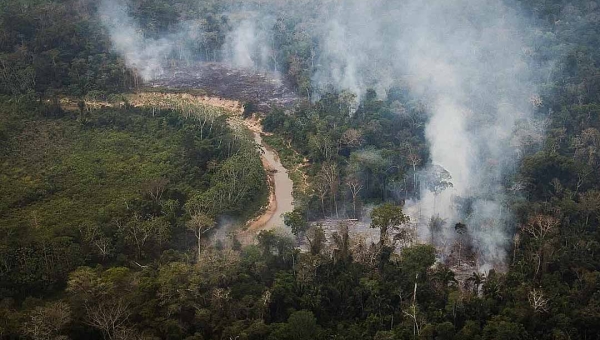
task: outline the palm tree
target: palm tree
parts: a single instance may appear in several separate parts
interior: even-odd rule
[[[473,285],[473,292],[475,295],[479,295],[480,286],[482,286],[485,282],[486,278],[484,273],[473,272],[472,276],[467,279],[467,282],[471,282]]]
[[[455,273],[447,266],[443,265],[445,266],[440,266],[436,272],[433,275],[434,280],[440,283],[441,283],[442,287],[446,287],[450,284],[452,283],[457,284],[458,282],[455,277]]]

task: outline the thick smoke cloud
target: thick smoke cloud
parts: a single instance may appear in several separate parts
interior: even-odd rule
[[[385,96],[385,91],[391,84],[407,84],[413,95],[427,104],[431,115],[426,128],[426,136],[430,146],[431,163],[442,167],[450,173],[452,186],[439,193],[430,192],[423,184],[419,209],[423,225],[435,214],[446,220],[443,232],[447,240],[455,237],[454,224],[461,221],[467,224],[481,259],[480,265],[497,265],[503,262],[512,218],[506,207],[505,182],[514,171],[518,159],[520,144],[514,137],[517,127],[532,125],[533,107],[531,99],[537,92],[533,82],[534,75],[529,66],[529,42],[524,32],[532,31],[516,9],[499,0],[458,0],[368,1],[349,0],[342,3],[333,12],[323,13],[327,23],[322,33],[320,67],[313,79],[315,85],[333,84],[339,90],[348,89],[362,96],[369,87],[377,89],[380,95]],[[458,201],[469,203],[459,206]],[[422,236],[428,231],[423,228]]]

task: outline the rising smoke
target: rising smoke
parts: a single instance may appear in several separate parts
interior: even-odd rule
[[[250,69],[259,69],[263,70],[269,68],[270,57],[272,56],[272,50],[269,43],[272,38],[269,27],[272,27],[271,20],[264,18],[259,19],[254,17],[241,20],[227,36],[225,44],[223,48],[224,59],[232,65],[239,68]]]
[[[101,0],[98,11],[103,26],[108,30],[114,50],[123,57],[128,67],[136,71],[144,81],[149,81],[162,74],[166,68],[168,59],[174,57],[180,60],[189,61],[193,59],[193,54],[190,50],[190,44],[197,40],[201,31],[198,26],[190,22],[182,22],[174,33],[169,33],[157,38],[146,37],[144,32],[130,15],[126,0]]]
[[[145,33],[131,16],[129,12],[127,0],[102,0],[99,7],[99,16],[103,25],[108,31],[114,50],[126,60],[126,65],[137,72],[144,81],[150,81],[164,74],[169,67],[169,61],[173,59],[189,63],[201,59],[197,50],[197,44],[203,40],[203,31],[201,26],[198,22],[190,21],[178,23],[178,27],[172,28],[172,32],[163,34],[155,38],[145,36]],[[222,60],[237,68],[259,70],[277,70],[277,65],[273,61],[271,28],[276,21],[270,16],[248,11],[244,11],[243,17],[239,17],[236,13],[231,13],[233,26],[226,37],[219,55]]]
[[[377,89],[380,96],[392,84],[401,82],[408,85],[413,95],[427,103],[431,115],[425,133],[430,146],[431,163],[449,172],[451,185],[440,192],[429,190],[423,184],[419,206],[420,224],[424,226],[431,216],[437,215],[446,221],[443,228],[444,239],[450,240],[455,237],[454,224],[461,221],[467,224],[482,266],[503,264],[512,218],[507,208],[504,184],[514,171],[518,158],[520,145],[514,136],[518,126],[532,125],[534,107],[530,100],[537,92],[529,62],[530,43],[525,32],[532,32],[526,21],[515,8],[500,0],[457,0],[369,1],[349,0],[339,5],[334,12],[325,14],[329,19],[321,41],[323,51],[320,61],[320,67],[313,79],[315,84],[332,84],[339,89],[349,89],[361,95],[370,87]],[[428,231],[422,227],[421,236],[425,238]],[[425,178],[431,167],[419,177]],[[457,202],[469,202],[459,206]]]
[[[340,2],[326,2],[311,29],[318,42],[318,61],[311,81],[316,91],[331,86],[340,91],[349,90],[361,98],[369,88],[374,88],[382,98],[391,86],[401,84],[408,87],[413,96],[427,104],[430,118],[426,128],[426,136],[430,146],[431,164],[420,176],[424,181],[436,169],[443,169],[449,173],[451,185],[442,190],[429,190],[427,185],[422,185],[417,220],[422,225],[421,236],[427,240],[427,221],[435,215],[446,221],[441,232],[447,241],[455,237],[454,224],[461,221],[467,225],[483,267],[502,265],[511,230],[512,216],[506,207],[508,196],[504,189],[517,166],[523,137],[531,133],[527,127],[534,125],[532,100],[537,92],[535,84],[541,70],[530,68],[531,56],[535,51],[529,32],[534,31],[515,5],[502,0],[411,0],[405,1],[383,0],[347,0]],[[128,15],[126,6],[120,0],[103,0],[100,9],[102,21],[109,31],[115,50],[126,58],[127,66],[138,69],[146,81],[163,72],[166,56],[178,51],[180,55],[187,55],[179,42],[197,37],[199,29],[183,24],[179,32],[157,39],[145,38],[133,20]],[[225,41],[222,54],[224,59],[237,67],[258,69],[277,68],[277,60],[272,47],[273,16],[256,14],[235,22]],[[536,136],[544,135],[537,129]]]

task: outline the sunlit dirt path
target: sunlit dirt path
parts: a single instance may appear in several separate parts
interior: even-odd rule
[[[242,119],[243,107],[241,102],[234,100],[211,96],[196,96],[185,94],[167,94],[161,96],[176,97],[201,104],[222,108],[233,114],[227,121],[235,130],[241,124],[253,133],[254,140],[261,149],[261,160],[264,168],[268,175],[269,195],[268,205],[262,214],[247,223],[245,227],[237,231],[237,239],[243,244],[253,244],[256,240],[256,235],[263,230],[269,230],[284,226],[282,214],[293,210],[293,183],[286,168],[282,165],[276,152],[266,145],[260,136],[263,132],[261,123],[256,119]],[[147,104],[152,101],[150,97],[156,96],[161,97],[159,93],[142,93],[129,99],[133,105],[141,105],[141,100]],[[228,229],[228,225],[220,227]]]

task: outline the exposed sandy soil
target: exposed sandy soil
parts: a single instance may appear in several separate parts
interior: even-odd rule
[[[209,94],[205,96],[194,96],[196,101],[229,110],[239,114],[243,113],[243,103],[251,101],[257,105],[258,111],[267,112],[273,106],[290,107],[297,99],[295,93],[277,75],[249,70],[237,69],[222,63],[198,63],[193,65],[176,66],[166,71],[164,76],[159,77],[147,85],[151,88],[201,90]],[[262,130],[262,123],[256,118],[242,120],[244,126],[253,132],[256,143],[261,146],[263,152],[261,159],[264,167],[268,174],[268,183],[270,191],[269,204],[261,215],[247,223],[245,230],[239,230],[238,238],[241,242],[246,244],[255,242],[255,236],[262,230],[268,230],[283,227],[283,213],[293,210],[293,183],[288,174],[288,170],[283,167],[276,152],[263,143],[261,136],[265,134]],[[185,97],[191,94],[180,94]]]

